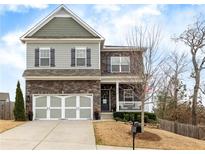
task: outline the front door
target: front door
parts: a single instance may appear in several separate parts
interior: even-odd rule
[[[109,103],[110,98],[109,100],[110,96],[110,91],[108,90],[101,90],[101,111],[109,111],[109,107],[110,101]]]

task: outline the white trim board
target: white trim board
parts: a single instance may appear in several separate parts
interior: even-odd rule
[[[102,40],[101,38],[25,38],[24,41],[45,41],[43,42],[48,41],[60,41],[58,42],[67,41],[77,41],[75,42],[80,41],[94,41],[98,42]]]
[[[118,81],[119,82],[127,82],[131,83],[142,82],[142,81],[139,77],[135,76],[136,77],[130,76],[25,76],[23,77],[27,80],[101,80],[101,83],[105,83],[109,82],[108,83],[112,82],[114,83]]]

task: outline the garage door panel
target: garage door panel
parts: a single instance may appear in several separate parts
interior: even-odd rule
[[[36,102],[35,106],[38,107],[47,107],[47,96],[42,96],[44,97],[40,97],[36,98]]]
[[[61,107],[62,102],[61,104],[61,98],[53,96],[51,96],[50,99],[50,106],[53,107]]]
[[[83,119],[92,119],[92,97],[87,95],[79,94],[81,95],[66,95],[62,96],[58,95],[48,95],[50,94],[42,96],[39,95],[35,97],[36,96],[33,97],[34,99],[34,118],[39,120],[42,119],[42,120],[46,119],[50,120],[63,119],[74,119],[78,120]]]
[[[65,109],[65,118],[76,118],[76,109]]]
[[[89,97],[81,96],[80,97],[80,107],[91,107],[91,99]]]
[[[71,96],[73,97],[69,97],[65,99],[65,107],[76,107],[76,96]]]
[[[62,115],[60,114],[62,114],[61,109],[50,109],[50,118],[53,119],[51,118],[56,118],[60,119]]]
[[[91,110],[89,109],[80,109],[80,118],[92,119],[91,118]]]
[[[35,111],[36,115],[36,119],[46,119],[47,117],[47,109],[36,109]]]

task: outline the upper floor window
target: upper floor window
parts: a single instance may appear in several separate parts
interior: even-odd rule
[[[134,93],[133,89],[124,89],[124,101],[134,101]]]
[[[130,57],[111,57],[111,72],[130,72]]]
[[[76,48],[76,62],[77,66],[86,66],[86,48]]]
[[[50,66],[50,48],[40,48],[40,57],[39,55],[40,66]]]

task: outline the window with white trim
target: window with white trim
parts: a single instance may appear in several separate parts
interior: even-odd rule
[[[77,66],[86,66],[86,48],[76,48],[76,62]]]
[[[50,48],[40,48],[39,62],[40,66],[50,66]]]
[[[119,57],[111,57],[111,72],[115,73],[116,72],[130,72],[130,57],[121,57],[117,56]]]
[[[124,89],[123,93],[124,91],[124,101],[134,101],[134,93],[133,89]]]

